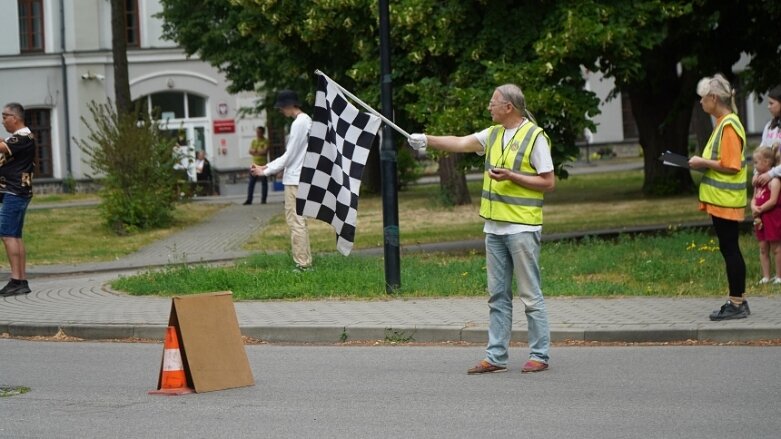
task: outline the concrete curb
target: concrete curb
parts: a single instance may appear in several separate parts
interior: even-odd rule
[[[487,340],[487,328],[480,327],[442,326],[402,326],[398,327],[380,326],[288,326],[241,326],[241,335],[272,343],[298,343],[329,344],[355,341],[418,342],[424,343],[457,342],[484,344]],[[663,329],[633,328],[564,328],[551,330],[551,342],[577,341],[590,342],[671,342],[691,340],[699,341],[738,342],[781,339],[781,327],[737,327],[721,328],[717,327],[703,328],[693,326]],[[138,339],[163,340],[166,326],[156,325],[89,324],[7,323],[0,322],[0,333],[6,333],[13,337],[51,337],[60,334],[87,340]],[[526,330],[513,330],[512,337],[513,342],[524,342],[528,339]]]

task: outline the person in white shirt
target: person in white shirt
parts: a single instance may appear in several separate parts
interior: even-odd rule
[[[772,116],[771,120],[767,123],[763,130],[762,140],[759,147],[771,147],[776,144],[781,142],[781,84],[768,91],[768,110]],[[764,173],[755,175],[753,183],[759,186],[765,186],[772,178],[781,177],[781,165],[772,168],[768,171]]]
[[[539,260],[542,219],[543,193],[555,189],[555,179],[548,135],[530,119],[521,89],[515,84],[505,84],[495,89],[488,107],[495,125],[483,131],[462,137],[412,134],[407,141],[415,149],[422,149],[428,146],[444,151],[460,153],[474,152],[486,156],[480,214],[484,219],[489,300],[489,327],[486,357],[466,372],[471,375],[506,371],[511,334],[513,301],[512,280],[515,275],[518,294],[524,306],[528,325],[529,360],[522,367],[521,372],[538,372],[546,370],[549,362],[550,334],[547,311],[541,290]]]
[[[291,90],[282,90],[278,93],[275,105],[286,117],[293,118],[284,154],[266,165],[252,165],[250,172],[256,176],[272,176],[283,171],[284,199],[286,221],[291,231],[291,237],[292,255],[298,271],[306,271],[312,268],[312,259],[307,226],[305,218],[296,214],[296,199],[301,172],[307,148],[308,138],[312,122],[311,118],[301,110],[301,105],[295,92]]]

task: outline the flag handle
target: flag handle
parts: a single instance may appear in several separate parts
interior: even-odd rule
[[[321,75],[327,79],[339,88],[343,93],[366,109],[368,111],[378,117],[384,122],[401,134],[407,138],[411,135],[401,128],[378,112],[351,93],[318,69],[319,70],[315,70],[315,74]]]

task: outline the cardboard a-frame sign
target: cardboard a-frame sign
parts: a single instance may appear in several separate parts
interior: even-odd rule
[[[243,343],[236,315],[231,291],[172,298],[169,326],[174,326],[178,335],[184,369],[188,384],[198,393],[254,385],[254,380]],[[161,386],[163,366],[162,363],[158,390]]]

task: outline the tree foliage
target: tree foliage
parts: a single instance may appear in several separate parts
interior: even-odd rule
[[[484,0],[445,2],[430,0],[399,0],[391,3],[391,44],[396,122],[407,130],[465,135],[492,124],[485,107],[495,87],[505,82],[515,82],[525,90],[529,108],[553,138],[553,156],[559,172],[565,174],[562,164],[576,153],[575,140],[588,123],[583,116],[596,113],[597,102],[593,95],[582,91],[583,81],[578,64],[555,70],[550,70],[531,47],[545,32],[538,17],[548,14],[553,6],[543,2],[488,1]],[[313,71],[319,69],[372,105],[377,106],[380,100],[379,73],[378,6],[376,0],[326,0],[303,2],[284,0],[162,0],[166,35],[177,42],[190,54],[196,54],[224,71],[231,83],[231,91],[252,90],[271,92],[283,88],[306,90],[310,102],[313,98]],[[477,162],[458,160],[461,171]]]
[[[569,0],[558,2],[554,13],[546,17],[547,35],[535,44],[536,51],[556,69],[578,63],[592,70],[599,70],[615,79],[616,91],[628,94],[637,124],[641,144],[645,153],[645,177],[644,190],[648,193],[678,193],[693,188],[688,172],[664,166],[655,159],[666,149],[688,154],[689,126],[693,109],[697,110],[696,82],[701,78],[719,72],[726,74],[741,89],[740,98],[750,91],[763,92],[781,80],[781,26],[777,25],[781,17],[781,5],[777,2],[762,0],[727,2],[712,0],[679,1],[675,0],[654,0],[623,2],[604,0]],[[731,70],[742,57],[749,59],[746,71],[739,77]]]
[[[684,172],[662,167],[656,160],[660,147],[686,153],[696,80],[719,71],[731,74],[731,68],[744,52],[753,58],[743,78],[744,89],[763,90],[779,78],[780,7],[777,1],[753,0],[727,3],[716,0],[652,0],[634,1],[592,0],[565,0],[553,2],[496,0],[470,0],[446,2],[431,0],[398,0],[391,3],[391,40],[396,123],[412,132],[422,130],[434,134],[467,134],[491,125],[485,106],[495,86],[511,81],[523,87],[530,110],[552,138],[554,161],[558,175],[567,175],[562,165],[576,153],[575,141],[586,127],[594,128],[586,118],[598,113],[598,99],[584,88],[583,69],[599,70],[615,78],[617,90],[629,94],[646,158],[646,192],[680,191],[692,188],[691,178]],[[379,68],[378,9],[376,0],[162,0],[166,35],[184,47],[189,54],[197,54],[225,72],[234,90],[274,91],[283,87],[307,91],[309,102],[313,99],[313,71],[318,68],[374,106],[379,103]],[[477,165],[478,161],[457,160],[461,169]]]

